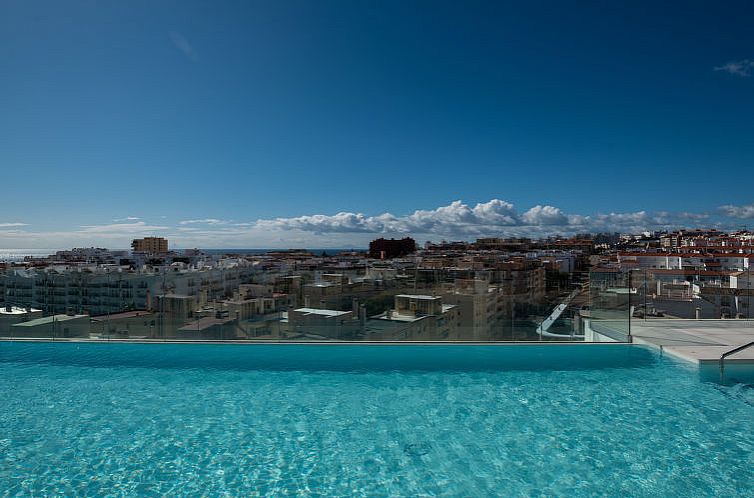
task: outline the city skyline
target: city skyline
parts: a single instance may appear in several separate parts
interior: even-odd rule
[[[16,3],[0,6],[0,105],[2,109],[0,159],[8,186],[0,199],[0,248],[52,248],[85,245],[127,247],[131,237],[164,234],[181,247],[359,247],[375,236],[414,236],[417,240],[466,239],[478,236],[541,236],[592,231],[630,231],[703,226],[736,229],[754,220],[754,202],[745,178],[753,162],[754,38],[747,21],[754,8],[745,2],[689,7],[683,3],[615,5],[527,5],[430,3],[386,4],[377,9],[361,3],[226,3],[210,6],[199,2],[106,4],[82,2]]]

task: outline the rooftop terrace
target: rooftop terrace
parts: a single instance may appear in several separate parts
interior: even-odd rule
[[[630,326],[634,342],[645,343],[662,347],[663,351],[673,355],[698,364],[709,363],[718,363],[722,354],[744,344],[754,341],[754,320],[724,320],[720,319],[706,320],[660,319],[634,320]],[[754,363],[754,346],[727,357],[726,363]]]

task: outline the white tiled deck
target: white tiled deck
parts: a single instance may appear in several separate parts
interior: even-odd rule
[[[662,347],[663,351],[673,355],[698,364],[718,362],[722,354],[744,344],[754,341],[754,320],[695,320],[673,319],[649,319],[645,320],[635,319],[631,324],[631,330],[634,342],[651,344]],[[754,364],[754,346],[727,357],[725,362],[732,364]]]

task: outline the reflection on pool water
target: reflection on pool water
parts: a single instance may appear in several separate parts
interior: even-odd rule
[[[434,495],[457,496],[713,496],[751,496],[754,479],[754,399],[748,386],[724,387],[700,381],[696,372],[639,346],[617,345],[521,346],[176,345],[99,344],[1,342],[0,353],[0,488],[9,495],[249,495],[396,496]]]

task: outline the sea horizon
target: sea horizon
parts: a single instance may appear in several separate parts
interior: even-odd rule
[[[316,255],[324,253],[330,256],[339,254],[344,252],[361,251],[367,251],[367,248],[303,248],[291,247],[289,248],[174,248],[170,251],[183,251],[197,249],[210,254],[223,254],[227,253],[244,254],[262,254],[267,252],[278,251],[303,250],[310,252]],[[21,261],[26,257],[44,257],[54,254],[59,251],[66,251],[74,249],[72,248],[48,248],[44,249],[26,248],[15,249],[11,248],[0,248],[0,262],[6,262]],[[132,249],[118,248],[113,249],[104,248],[113,251],[129,251]]]

